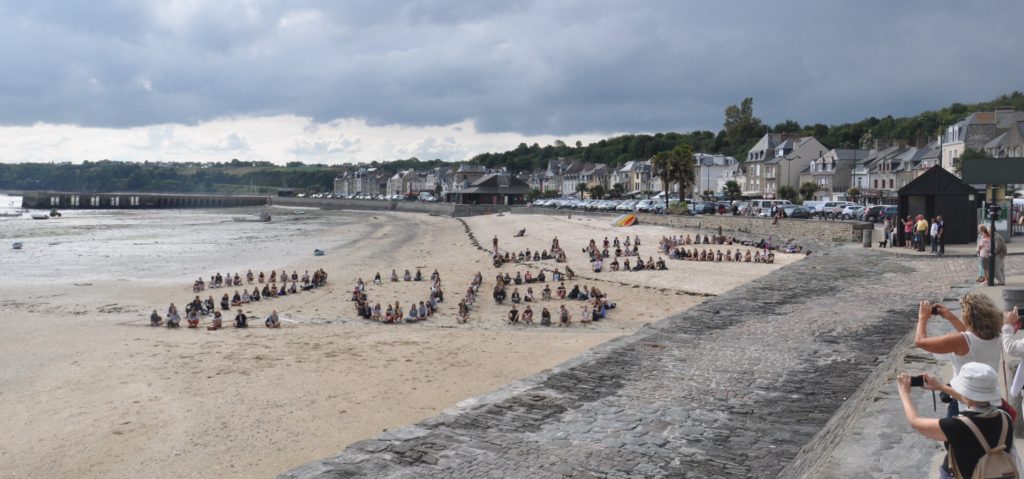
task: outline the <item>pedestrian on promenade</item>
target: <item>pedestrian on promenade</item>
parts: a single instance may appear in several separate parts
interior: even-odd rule
[[[1003,319],[1002,312],[986,294],[978,292],[972,292],[965,295],[959,302],[963,316],[962,320],[942,304],[933,305],[926,301],[920,301],[918,322],[915,335],[915,346],[929,352],[936,354],[949,354],[955,375],[959,374],[961,367],[968,362],[982,362],[997,371],[1000,366],[1002,347],[1000,338]],[[927,324],[933,315],[938,315],[947,320],[956,331],[941,336],[927,337]],[[966,404],[950,401],[946,417],[953,417],[966,408]]]
[[[883,227],[885,243],[884,244],[885,246],[890,248],[894,246],[895,239],[893,236],[893,227],[892,222],[890,218],[886,218],[884,221],[884,229]]]
[[[903,230],[902,245],[906,248],[911,248],[913,244],[912,243],[912,238],[914,223],[911,217],[907,216],[905,220],[902,221],[903,226]]]
[[[985,439],[990,449],[996,449],[1001,445],[1005,445],[1008,468],[1020,471],[1019,461],[1013,447],[1012,421],[1009,414],[999,408],[1002,397],[998,389],[998,377],[995,369],[981,363],[970,362],[963,365],[947,387],[939,379],[927,374],[922,375],[922,387],[929,390],[946,392],[969,406],[962,415],[940,419],[919,417],[910,395],[912,377],[902,372],[897,379],[899,393],[907,420],[914,429],[926,437],[946,443],[947,456],[940,466],[939,478],[961,478],[974,477],[975,469],[981,459],[987,452],[978,441],[978,434]],[[988,453],[986,472],[990,471],[996,454]]]
[[[944,255],[944,220],[941,215],[937,216],[938,230],[937,236],[938,248],[938,255],[940,256]]]
[[[939,224],[937,218],[933,218],[931,222],[929,233],[929,237],[931,249],[930,252],[932,254],[937,254],[938,248],[938,236]]]
[[[979,277],[976,281],[980,283],[987,282],[989,271],[988,272],[991,242],[990,241],[990,234],[986,226],[982,224],[978,228],[979,234],[977,240],[976,253],[978,264]]]
[[[992,273],[993,277],[993,284],[996,285],[1001,286],[1005,285],[1005,259],[1007,252],[1007,248],[1005,242],[1000,234],[993,232],[995,235],[995,249],[993,253],[995,256],[995,262],[994,269]]]
[[[918,214],[916,219],[915,230],[916,235],[915,238],[915,246],[917,251],[921,252],[925,251],[925,241],[928,234],[929,226],[928,222],[923,215]]]

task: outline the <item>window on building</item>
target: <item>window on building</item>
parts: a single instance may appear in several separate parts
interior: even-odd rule
[[[889,188],[892,189],[893,187],[893,179],[889,179]]]
[[[877,189],[878,189],[878,181],[876,178],[874,181],[874,188]]]

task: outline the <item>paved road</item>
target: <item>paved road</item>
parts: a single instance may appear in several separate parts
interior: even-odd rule
[[[845,246],[827,250],[626,337],[613,341],[559,367],[463,405],[460,409],[350,446],[338,456],[311,463],[284,474],[280,478],[405,477],[538,478],[553,477],[771,477],[779,475],[818,432],[913,327],[917,299],[942,297],[948,286],[973,275],[971,259],[904,256]]]

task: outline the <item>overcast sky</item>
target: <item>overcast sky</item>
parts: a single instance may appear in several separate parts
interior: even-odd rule
[[[771,124],[786,119],[833,124],[872,116],[907,115],[953,103],[978,101],[1023,88],[1024,2],[1017,0],[970,2],[933,0],[877,1],[587,1],[438,0],[418,2],[373,1],[145,0],[5,0],[0,7],[0,161],[167,160],[227,161],[231,159],[338,163],[406,158],[464,160],[479,152],[508,150],[520,143],[588,142],[615,134],[721,128],[724,107],[751,95],[756,114]]]

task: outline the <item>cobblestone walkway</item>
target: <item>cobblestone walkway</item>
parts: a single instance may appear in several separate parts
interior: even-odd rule
[[[417,424],[351,445],[338,456],[311,463],[284,474],[280,478],[421,477],[512,478],[607,477],[777,477],[887,355],[912,329],[918,299],[941,298],[948,285],[971,278],[973,262],[968,258],[908,257],[844,246],[822,252],[635,333],[606,344],[552,370],[510,385],[496,393],[465,402],[457,409]]]

